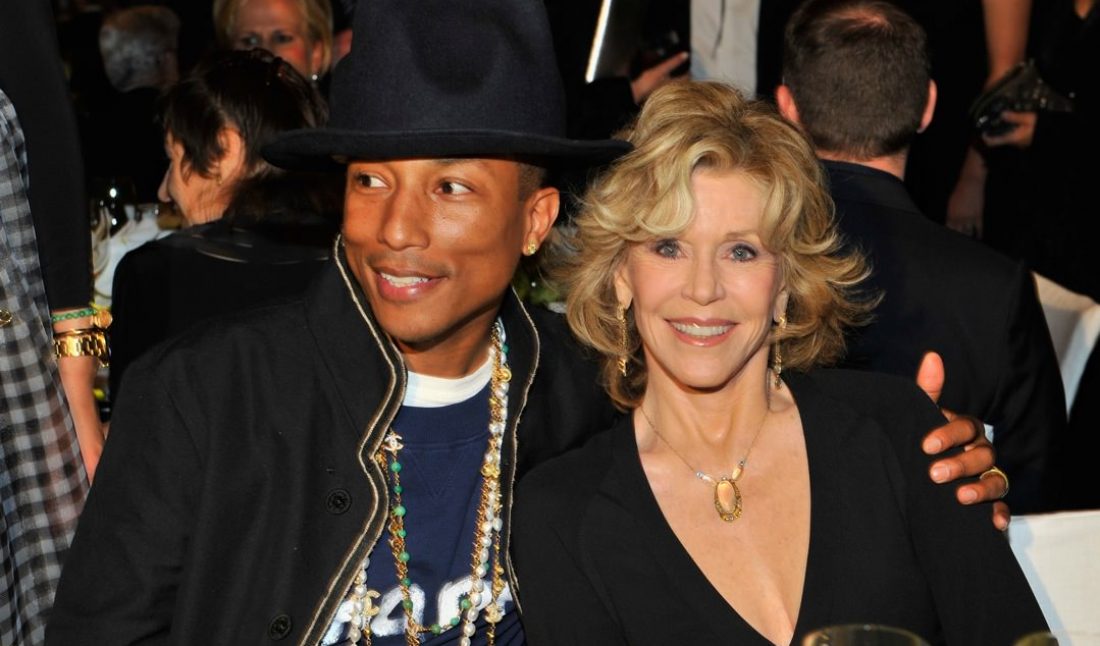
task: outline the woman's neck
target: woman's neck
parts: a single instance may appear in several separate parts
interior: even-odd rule
[[[655,428],[654,437],[641,438],[640,447],[643,451],[663,442],[686,459],[699,461],[692,467],[706,471],[706,467],[727,469],[743,457],[754,438],[767,423],[774,388],[773,375],[762,362],[750,362],[741,375],[719,390],[708,392],[687,390],[661,375],[652,373],[641,408]]]

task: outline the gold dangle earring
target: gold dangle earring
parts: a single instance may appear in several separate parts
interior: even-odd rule
[[[616,318],[618,324],[620,336],[620,342],[619,355],[617,361],[617,365],[621,376],[626,377],[627,373],[628,339],[628,333],[624,306],[618,306]]]
[[[777,390],[781,388],[782,384],[781,379],[783,364],[780,340],[777,338],[774,343],[773,360],[774,385]],[[779,318],[777,323],[780,331],[785,330],[787,324],[786,315],[782,314]]]

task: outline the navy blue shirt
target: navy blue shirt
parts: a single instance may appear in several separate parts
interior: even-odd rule
[[[425,627],[437,623],[450,629],[440,635],[421,634],[422,644],[456,644],[461,636],[461,627],[450,627],[450,618],[459,616],[458,598],[469,589],[475,522],[482,486],[480,471],[489,438],[489,391],[488,384],[474,396],[455,404],[438,407],[402,406],[392,426],[404,444],[398,455],[403,503],[405,509],[406,548],[411,557],[408,566],[415,617]],[[387,524],[371,554],[367,572],[367,587],[381,594],[373,603],[381,610],[371,623],[374,645],[404,645],[405,618]],[[522,629],[507,586],[501,596],[506,615],[496,628],[496,643],[502,646],[524,643]],[[348,638],[347,609],[342,607],[322,644],[354,645]],[[486,644],[486,623],[479,613],[473,644]],[[487,576],[480,606],[489,604],[490,581]]]

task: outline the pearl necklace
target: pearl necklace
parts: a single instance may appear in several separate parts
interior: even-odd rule
[[[397,457],[403,447],[400,436],[391,428],[374,459],[390,478],[393,503],[389,511],[390,547],[393,555],[405,618],[405,636],[407,646],[418,646],[421,634],[437,635],[461,624],[460,646],[469,646],[476,629],[476,622],[485,587],[483,578],[491,573],[489,601],[484,610],[484,617],[488,625],[487,638],[490,646],[495,642],[495,626],[504,616],[503,604],[499,600],[505,586],[501,561],[500,536],[502,527],[500,478],[502,444],[507,421],[508,385],[512,376],[506,362],[508,348],[503,342],[503,325],[498,319],[492,329],[490,351],[491,363],[489,441],[480,472],[483,477],[481,495],[477,510],[471,558],[471,588],[459,598],[459,614],[448,622],[426,626],[416,620],[411,592],[412,581],[408,576],[408,564],[412,557],[407,548],[404,518],[408,510],[402,505],[401,464]],[[373,601],[380,593],[367,587],[366,568],[369,564],[369,557],[359,570],[346,600],[350,603],[352,628],[368,646],[372,643],[371,620],[380,611]]]

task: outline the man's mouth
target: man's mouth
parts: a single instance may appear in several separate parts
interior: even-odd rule
[[[420,276],[399,276],[382,272],[377,272],[382,279],[394,286],[400,288],[409,287],[428,282],[431,279]]]

